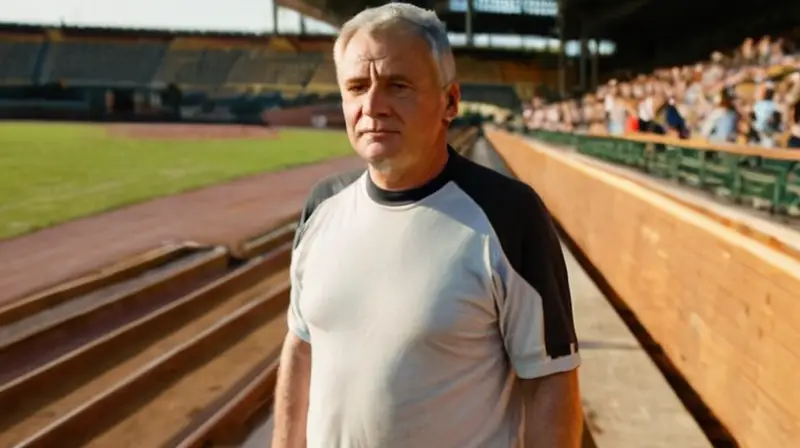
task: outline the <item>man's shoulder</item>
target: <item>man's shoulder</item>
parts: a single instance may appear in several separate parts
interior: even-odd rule
[[[509,218],[514,217],[519,218],[519,211],[527,208],[530,211],[544,211],[544,205],[536,191],[528,184],[472,161],[460,155],[459,172],[456,181],[457,185],[481,207],[491,218],[499,214]]]
[[[330,175],[317,182],[312,188],[306,199],[301,218],[301,223],[308,221],[314,212],[319,208],[322,203],[335,196],[344,190],[365,173],[364,167],[359,169]]]

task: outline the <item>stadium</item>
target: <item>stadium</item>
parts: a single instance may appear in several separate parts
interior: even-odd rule
[[[0,445],[12,447],[95,446],[269,446],[280,345],[285,333],[292,243],[306,196],[320,178],[364,167],[348,140],[332,48],[340,25],[362,10],[389,1],[239,0],[226,6],[148,0],[148,21],[134,21],[136,6],[96,6],[77,1],[34,18],[45,7],[20,5],[0,15],[0,405]],[[584,364],[581,368],[585,447],[737,446],[750,447],[800,446],[800,399],[790,384],[800,360],[795,348],[800,318],[800,136],[800,3],[791,0],[749,1],[562,0],[417,0],[409,2],[434,11],[446,26],[454,52],[462,101],[447,138],[460,155],[533,186],[555,221],[564,247]]]

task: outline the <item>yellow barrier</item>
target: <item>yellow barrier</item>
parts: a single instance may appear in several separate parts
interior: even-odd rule
[[[800,366],[800,262],[650,190],[560,153],[535,148],[521,138],[501,131],[487,130],[487,137],[514,173],[537,190],[558,222],[665,351],[667,355],[742,446],[755,448],[800,447],[800,389],[795,383]]]
[[[770,159],[800,161],[800,151],[778,148],[773,149],[750,145],[744,145],[728,143],[721,144],[717,143],[713,143],[700,139],[680,139],[675,137],[641,133],[627,133],[621,136],[613,135],[605,133],[590,133],[589,136],[614,139],[622,139],[642,143],[658,143],[672,146],[689,148],[702,151],[712,151],[729,153],[747,156],[758,156]]]

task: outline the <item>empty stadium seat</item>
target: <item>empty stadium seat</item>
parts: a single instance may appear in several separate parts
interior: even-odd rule
[[[527,61],[500,61],[498,64],[503,82],[512,84],[517,83],[534,83],[539,82],[541,77],[539,67],[532,63]]]
[[[290,88],[302,88],[308,83],[323,58],[321,53],[276,53],[260,50],[246,51],[231,69],[229,75],[226,80],[226,84],[264,84],[276,86],[284,86]]]
[[[503,83],[502,75],[498,65],[466,56],[457,56],[456,61],[456,67],[459,79],[465,83]]]
[[[35,74],[36,66],[40,51],[44,44],[38,41],[24,41],[20,42],[10,41],[0,41],[0,83],[7,84],[29,84],[35,82],[34,78]]]
[[[331,92],[338,91],[338,87],[335,64],[331,55],[327,55],[324,59],[317,67],[308,84],[308,88],[313,91],[320,92]]]
[[[235,65],[245,54],[246,50],[238,49],[173,49],[168,50],[154,78],[157,83],[173,83],[184,86],[193,87],[218,87],[224,85]]]
[[[333,48],[333,40],[331,37],[325,38],[320,38],[304,36],[299,36],[295,37],[290,37],[291,40],[298,52],[305,53],[322,53],[327,55],[332,54]]]
[[[141,85],[149,83],[164,54],[165,44],[158,42],[124,43],[93,42],[51,42],[43,75],[43,82],[61,82],[87,84],[125,85],[130,84]]]

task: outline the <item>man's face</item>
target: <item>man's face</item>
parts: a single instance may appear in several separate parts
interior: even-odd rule
[[[391,29],[372,33],[359,31],[352,38],[341,55],[337,69],[348,136],[356,152],[371,165],[385,169],[406,167],[412,164],[446,132],[448,112],[445,89],[440,83],[438,70],[429,48],[421,38],[403,30]],[[457,89],[454,102],[458,101]],[[450,112],[455,110],[455,103]]]

